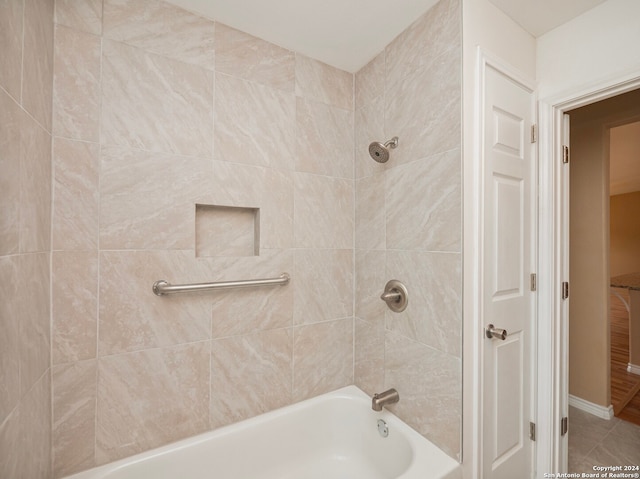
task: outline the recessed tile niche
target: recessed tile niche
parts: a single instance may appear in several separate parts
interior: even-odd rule
[[[196,204],[196,257],[234,257],[259,256],[259,208],[236,207]]]

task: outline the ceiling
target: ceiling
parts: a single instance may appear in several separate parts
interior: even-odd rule
[[[400,33],[439,0],[168,0],[169,2],[291,50],[298,52],[352,73],[364,66]],[[489,0],[533,35],[538,36],[592,8],[606,0]]]
[[[606,1],[607,0],[488,0],[505,13],[532,35],[538,37]]]

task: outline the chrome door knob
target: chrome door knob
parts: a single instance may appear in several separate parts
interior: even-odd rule
[[[487,338],[492,339],[496,339],[505,340],[507,336],[507,332],[505,329],[495,328],[493,324],[489,324],[486,329],[485,332]]]

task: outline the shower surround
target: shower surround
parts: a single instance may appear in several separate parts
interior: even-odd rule
[[[441,0],[399,36],[381,53],[355,75],[355,186],[356,190],[355,261],[355,383],[370,394],[393,387],[400,392],[401,401],[389,409],[454,458],[461,459],[462,336],[461,117],[461,16],[459,0]],[[406,310],[394,314],[379,297],[389,279],[398,279],[408,288],[409,300]],[[396,137],[400,140],[385,164],[376,163],[369,157],[368,146],[372,139]]]
[[[50,262],[51,258],[51,121],[53,57],[53,2],[29,1],[0,2],[0,478],[51,478]]]
[[[29,477],[59,477],[252,416],[353,383],[370,393],[396,386],[402,399],[390,409],[454,458],[459,458],[461,414],[461,263],[460,0],[441,0],[355,76],[166,3],[153,0],[56,0],[53,55],[52,171],[42,173],[52,178],[52,238],[43,240],[43,265],[28,280],[42,276],[43,304],[48,305],[49,254],[51,258],[52,325],[37,351],[46,351],[35,392],[44,424],[52,401],[52,445],[17,430],[17,410],[33,401],[10,385],[11,407],[0,410],[0,457],[12,450],[18,437],[42,450],[43,463],[52,455],[53,473],[46,467]],[[180,283],[275,277],[286,271],[292,276],[289,286],[157,298],[151,291],[152,282],[160,279]],[[404,281],[412,295],[406,312],[388,313],[379,297],[388,278]],[[220,251],[215,246],[240,223],[257,227],[257,234],[234,239],[254,242],[250,247]],[[371,140],[401,137],[387,164],[376,164],[367,153]],[[30,466],[28,458],[0,462],[0,477],[18,476]],[[0,95],[12,94],[5,64],[0,65]],[[0,259],[0,267],[16,261],[15,249]],[[1,19],[17,28],[22,12]],[[3,375],[13,371],[3,352]],[[15,47],[0,35],[2,51]],[[3,126],[10,121],[3,107],[0,116]],[[24,0],[25,19],[33,0]],[[51,389],[49,385],[49,347],[51,352]],[[21,202],[38,203],[27,195]],[[48,308],[39,315],[48,321]]]

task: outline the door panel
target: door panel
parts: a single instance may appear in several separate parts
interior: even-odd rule
[[[494,206],[495,227],[494,235],[496,239],[494,246],[495,250],[494,255],[494,300],[511,298],[514,294],[520,296],[522,292],[522,250],[523,250],[521,229],[513,226],[521,223],[522,214],[523,188],[521,179],[494,175]]]
[[[524,374],[523,367],[523,352],[521,334],[511,334],[506,340],[497,344],[494,350],[494,379],[497,409],[495,413],[495,429],[502,432],[495,439],[495,450],[494,455],[497,461],[503,462],[519,451],[522,446],[523,425],[522,409],[523,397],[522,384],[519,378]]]
[[[500,479],[525,478],[531,476],[533,445],[529,437],[529,422],[533,421],[532,402],[532,347],[533,295],[529,287],[529,278],[535,264],[531,239],[535,226],[535,216],[532,212],[534,184],[534,156],[529,134],[534,116],[533,92],[488,65],[485,74],[483,125],[483,224],[484,238],[482,255],[483,261],[482,319],[485,327],[490,323],[508,332],[505,340],[485,338],[483,344],[483,479]]]

